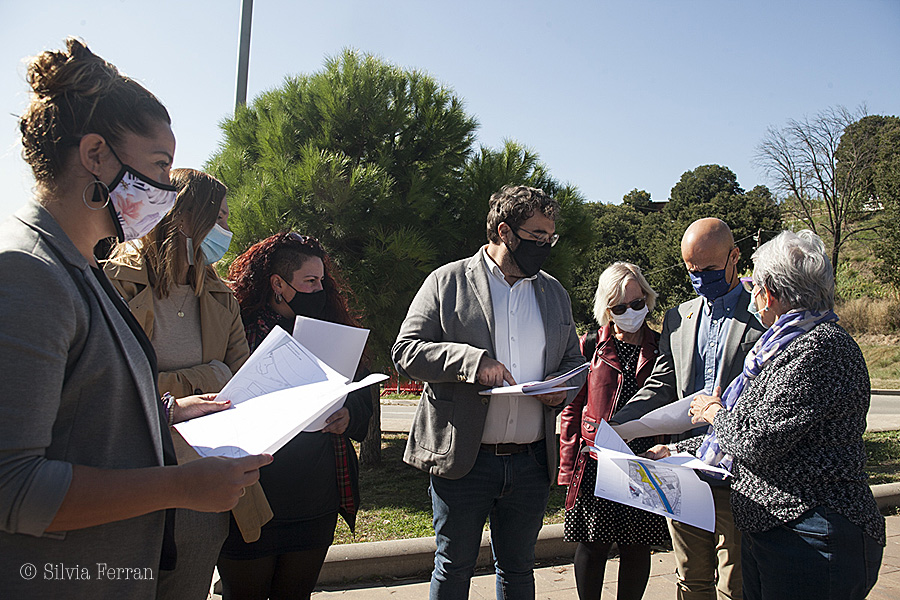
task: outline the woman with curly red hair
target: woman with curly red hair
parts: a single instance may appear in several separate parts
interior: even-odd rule
[[[349,394],[343,407],[328,418],[322,432],[301,432],[281,449],[260,480],[274,514],[273,519],[264,526],[258,542],[245,543],[232,518],[230,533],[219,557],[218,568],[223,584],[223,600],[252,599],[309,598],[333,537],[339,513],[353,530],[359,501],[357,457],[349,439],[364,440],[373,410],[370,390],[365,388]],[[315,238],[291,232],[276,234],[255,244],[232,263],[228,274],[239,303],[251,353],[277,324],[291,333],[296,316],[304,316],[351,326],[358,325],[350,310],[343,289],[326,252]],[[356,379],[368,374],[364,367],[359,366]]]

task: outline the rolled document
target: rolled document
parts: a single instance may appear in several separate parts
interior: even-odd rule
[[[703,425],[692,423],[689,411],[691,402],[696,395],[705,392],[701,391],[649,412],[638,419],[612,426],[618,435],[626,440],[663,434],[678,434]]]

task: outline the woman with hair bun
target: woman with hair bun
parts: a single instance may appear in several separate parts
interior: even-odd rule
[[[30,62],[27,78],[34,96],[20,123],[24,156],[36,179],[35,200],[0,225],[0,363],[4,377],[4,392],[0,398],[0,590],[8,597],[146,599],[155,598],[160,569],[171,569],[177,564],[173,524],[175,507],[214,512],[230,510],[272,457],[208,458],[177,466],[167,425],[224,407],[208,397],[160,398],[156,378],[156,357],[150,342],[93,258],[98,241],[115,235],[120,241],[135,240],[152,230],[176,200],[168,175],[176,146],[167,110],[150,92],[89,50],[83,42],[69,38],[64,50],[43,52]]]
[[[219,559],[218,568],[223,584],[223,600],[301,599],[310,597],[334,534],[339,513],[353,531],[359,502],[357,457],[350,440],[363,441],[373,410],[370,388],[364,388],[348,394],[344,406],[329,417],[325,428],[318,432],[301,432],[276,453],[277,460],[261,474],[261,483],[274,514],[273,520],[263,526],[260,539],[253,543],[244,543],[234,522]],[[251,353],[276,325],[291,332],[297,315],[353,326],[358,324],[348,308],[346,295],[326,252],[315,238],[295,233],[279,233],[257,243],[236,259],[230,267],[229,276],[241,309]],[[359,365],[356,381],[368,374],[364,366]]]

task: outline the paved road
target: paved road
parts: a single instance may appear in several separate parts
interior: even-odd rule
[[[867,418],[867,430],[874,431],[881,431],[900,430],[900,392],[895,393],[885,394],[877,393],[872,395],[871,400],[870,407]]]
[[[867,430],[874,431],[881,431],[900,430],[900,392],[896,393],[886,394],[872,394],[868,417]],[[415,401],[399,401],[403,404],[382,404],[381,409],[382,430],[386,432],[408,432],[416,407]]]
[[[383,402],[381,406],[381,423],[383,432],[408,432],[416,409],[416,402],[405,402],[402,404],[386,404]]]

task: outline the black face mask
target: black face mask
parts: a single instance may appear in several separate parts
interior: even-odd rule
[[[286,284],[296,292],[293,298],[287,303],[295,315],[319,319],[323,316],[326,303],[326,294],[324,289],[315,292],[307,293],[297,291],[295,288],[285,281]]]
[[[524,273],[526,277],[531,277],[537,274],[548,257],[551,250],[551,246],[548,242],[540,246],[536,241],[522,238],[513,229],[513,234],[518,238],[519,244],[515,250],[509,250],[512,256],[519,269]]]

